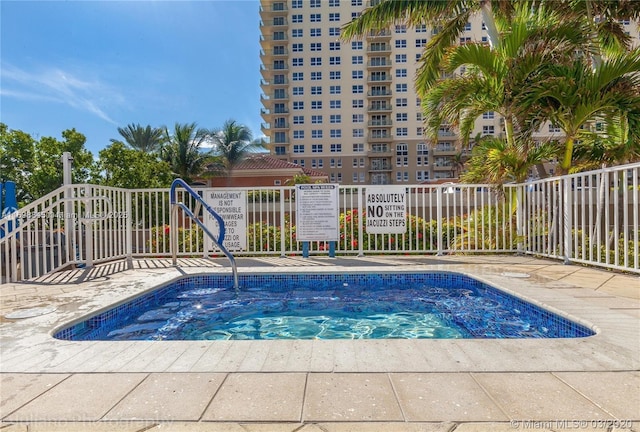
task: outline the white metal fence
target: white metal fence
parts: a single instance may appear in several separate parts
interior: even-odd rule
[[[484,184],[406,185],[407,230],[402,234],[367,234],[364,223],[367,209],[364,200],[366,189],[375,186],[339,186],[340,237],[334,248],[338,255],[483,253],[516,252],[562,259],[566,262],[581,263],[640,273],[639,254],[640,163],[521,184],[506,185],[501,191]],[[3,282],[30,279],[60,269],[122,259],[171,256],[169,189],[130,190],[83,184],[63,187],[0,220],[0,268]],[[247,193],[247,213],[246,218],[247,248],[235,256],[294,255],[303,253],[302,245],[296,238],[296,208],[294,187],[227,188]],[[202,230],[182,216],[178,224],[178,256],[200,257],[213,255],[204,251],[205,244]],[[328,254],[329,244],[325,242],[312,242],[308,252],[313,255]],[[194,209],[192,198],[180,191],[178,199]]]

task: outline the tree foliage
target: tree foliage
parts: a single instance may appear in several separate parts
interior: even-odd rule
[[[124,139],[126,144],[130,146],[133,150],[138,150],[145,153],[156,153],[160,151],[164,140],[164,132],[162,128],[153,128],[148,124],[145,128],[139,124],[134,124],[132,123],[123,128],[119,127],[117,129],[119,133]],[[120,141],[112,139],[111,142],[118,142]]]

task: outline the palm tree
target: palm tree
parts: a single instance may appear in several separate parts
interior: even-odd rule
[[[640,124],[640,48],[629,52],[614,54],[604,58],[596,69],[590,68],[588,59],[578,58],[571,64],[558,65],[554,64],[548,65],[541,80],[528,87],[524,95],[528,106],[534,107],[539,111],[541,120],[549,120],[561,128],[565,135],[564,150],[560,164],[561,170],[566,173],[572,168],[576,141],[580,141],[582,155],[588,155],[590,151],[583,148],[591,144],[596,145],[603,149],[607,147],[620,147],[628,154],[638,154],[640,145],[638,138],[638,131],[629,126]],[[588,128],[598,122],[604,133],[594,133]],[[603,141],[611,141],[611,145],[603,144]],[[618,150],[619,156],[627,157]],[[609,156],[617,152],[608,151]],[[597,157],[598,150],[592,156]]]
[[[174,174],[189,183],[202,174],[206,165],[211,158],[210,153],[204,152],[202,148],[206,141],[208,132],[207,130],[197,128],[196,123],[186,123],[184,124],[176,123],[172,132],[165,128],[164,133],[166,143],[161,152],[162,159],[168,162]]]
[[[135,124],[131,123],[124,128],[118,127],[117,129],[119,133],[124,139],[126,144],[127,144],[132,148],[147,153],[155,153],[159,151],[163,143],[164,138],[163,129],[161,128],[153,128],[149,125],[143,127],[139,124]],[[111,142],[121,142],[119,141],[111,138]]]
[[[250,130],[247,126],[239,124],[233,120],[227,120],[221,129],[216,131],[208,132],[209,140],[213,143],[216,162],[214,166],[217,171],[227,177],[227,182],[230,183],[231,176],[233,169],[249,155],[252,151],[263,147],[260,140],[256,140],[252,141],[252,134]]]

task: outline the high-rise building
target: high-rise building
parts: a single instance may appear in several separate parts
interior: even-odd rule
[[[263,120],[262,131],[266,135],[272,155],[303,166],[328,172],[330,182],[350,184],[413,184],[457,177],[460,167],[459,160],[469,149],[461,148],[458,135],[446,125],[442,125],[436,143],[423,136],[422,111],[413,83],[420,56],[435,31],[425,25],[413,28],[399,24],[385,31],[373,32],[361,39],[345,42],[340,39],[340,27],[359,15],[371,3],[364,0],[260,0]],[[486,112],[478,119],[472,136],[502,134],[502,119],[495,112]],[[459,42],[487,41],[487,33],[479,15],[467,24]],[[537,135],[541,138],[562,132],[552,125],[545,125]],[[634,22],[634,36],[637,40],[637,27]]]

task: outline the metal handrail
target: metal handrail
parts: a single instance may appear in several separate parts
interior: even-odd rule
[[[181,179],[175,179],[172,183],[170,190],[170,196],[171,214],[170,229],[171,233],[170,240],[170,246],[172,253],[173,266],[177,265],[177,247],[178,243],[177,220],[178,210],[181,209],[209,236],[214,243],[224,254],[229,259],[232,269],[234,285],[234,289],[239,290],[238,274],[235,259],[233,256],[223,245],[225,233],[225,226],[224,221],[200,196],[200,195]],[[191,209],[181,202],[177,202],[175,193],[177,186],[181,186],[195,199],[199,206],[202,206],[210,214],[215,218],[220,229],[219,236],[217,239],[211,231],[207,228],[203,222],[199,220]],[[199,211],[199,207],[196,207]]]

